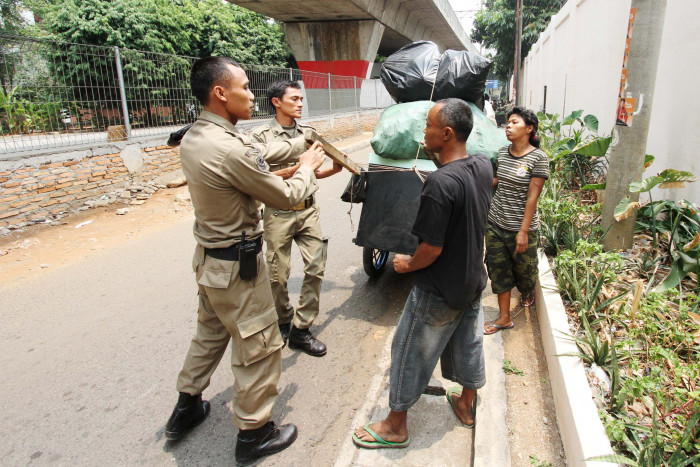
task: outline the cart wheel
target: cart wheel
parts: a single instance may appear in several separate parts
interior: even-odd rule
[[[363,263],[364,269],[367,275],[373,278],[380,276],[386,264],[389,252],[390,251],[363,247]]]

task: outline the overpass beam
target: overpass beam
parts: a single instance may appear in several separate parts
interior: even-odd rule
[[[335,75],[354,76],[363,79],[368,78],[371,72],[371,65],[375,59],[385,27],[380,22],[373,20],[356,20],[352,21],[307,22],[284,22],[284,30],[287,41],[291,48],[300,70],[313,72],[330,73]]]

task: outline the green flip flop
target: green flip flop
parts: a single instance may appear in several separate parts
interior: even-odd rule
[[[462,388],[458,386],[454,386],[447,389],[446,393],[446,397],[451,406],[453,410],[455,409],[454,404],[452,398],[454,396],[460,397],[462,393]],[[455,411],[455,414],[463,427],[468,428],[473,428],[475,422],[471,424],[467,424],[463,423]],[[472,408],[472,412],[473,416],[475,416],[477,400],[477,395],[475,395],[473,402]]]
[[[393,448],[405,448],[409,446],[410,442],[410,436],[408,436],[406,440],[402,442],[392,442],[386,441],[369,428],[370,422],[363,427],[367,433],[369,433],[376,441],[365,441],[361,439],[355,434],[353,432],[353,440],[354,444],[361,448],[370,449]]]

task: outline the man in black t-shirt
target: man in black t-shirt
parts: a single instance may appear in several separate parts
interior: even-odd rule
[[[408,409],[418,400],[427,385],[439,358],[443,377],[461,385],[447,389],[447,399],[464,427],[473,427],[476,404],[476,391],[485,384],[483,345],[483,314],[480,295],[486,285],[487,275],[483,262],[483,242],[491,199],[493,172],[490,160],[482,154],[467,155],[466,141],[473,127],[473,119],[469,106],[460,99],[447,99],[437,102],[428,114],[425,131],[425,149],[438,153],[442,166],[427,177],[422,191],[419,209],[412,231],[421,241],[413,256],[395,255],[393,268],[400,273],[416,271],[415,283],[408,298],[393,339],[390,375],[390,413],[386,419],[357,428],[352,439],[357,446],[367,448],[404,448],[410,443],[406,422]]]

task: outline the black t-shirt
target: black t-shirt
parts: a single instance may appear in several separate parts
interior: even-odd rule
[[[438,294],[445,299],[450,307],[458,309],[468,308],[486,287],[487,275],[483,262],[484,237],[491,200],[493,174],[491,162],[485,155],[478,153],[469,157],[451,162],[429,175],[424,183],[418,213],[412,230],[413,234],[430,245],[443,247],[441,254],[431,265],[416,272],[415,285],[421,289]]]

